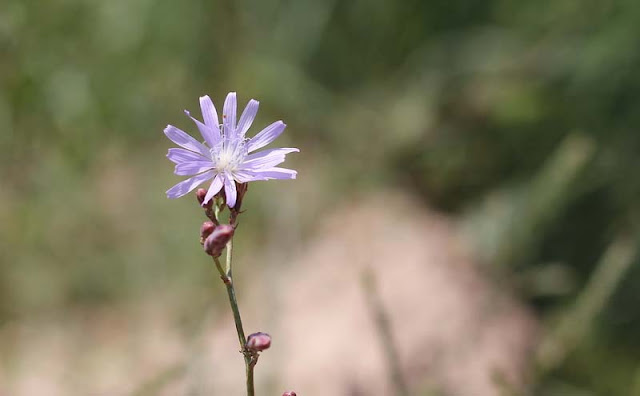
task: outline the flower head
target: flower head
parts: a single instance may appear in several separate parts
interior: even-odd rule
[[[194,118],[185,110],[186,115],[194,121],[204,139],[202,143],[176,127],[168,124],[163,133],[181,148],[170,148],[167,157],[176,164],[174,174],[192,177],[177,184],[167,191],[168,198],[177,198],[185,195],[206,181],[212,180],[202,204],[206,205],[217,193],[224,189],[227,205],[231,208],[235,207],[237,196],[236,183],[240,184],[259,180],[282,179],[296,179],[296,170],[277,167],[280,163],[284,162],[286,154],[300,151],[296,148],[278,148],[254,152],[275,140],[284,130],[286,126],[282,121],[276,121],[248,140],[245,135],[257,114],[259,102],[251,99],[237,121],[237,101],[235,91],[227,95],[223,108],[222,123],[219,123],[218,115],[211,99],[207,96],[200,97],[200,104],[204,123]]]

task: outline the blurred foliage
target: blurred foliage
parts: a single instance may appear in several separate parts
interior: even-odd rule
[[[330,191],[312,205],[325,209],[351,190],[387,185],[410,189],[440,209],[463,216],[492,194],[499,194],[506,208],[533,190],[543,195],[548,184],[538,179],[562,140],[576,131],[595,146],[587,161],[568,179],[542,221],[529,230],[536,242],[506,260],[514,279],[539,273],[553,263],[577,285],[552,295],[519,289],[544,318],[551,318],[573,302],[616,234],[637,235],[640,218],[640,134],[635,130],[640,123],[640,3],[633,0],[450,1],[330,0],[169,1],[165,0],[51,0],[40,2],[5,0],[0,5],[0,275],[0,322],[74,305],[103,304],[179,284],[185,309],[207,298],[208,268],[174,264],[197,256],[189,219],[199,221],[191,203],[168,203],[161,192],[176,182],[163,155],[169,144],[160,133],[167,122],[192,130],[181,109],[197,110],[197,96],[210,92],[218,103],[227,91],[238,90],[241,100],[256,97],[263,102],[257,125],[282,118],[290,125],[283,139],[303,148],[304,157],[291,159],[302,170],[323,169],[310,191]],[[560,366],[539,379],[540,394],[626,394],[640,375],[639,309],[640,270],[636,261],[581,343]],[[521,211],[503,212],[512,224],[523,220]],[[314,216],[297,207],[300,221],[310,223]],[[256,194],[256,209],[269,200],[269,194]],[[254,222],[270,223],[274,218],[257,215]],[[274,192],[276,187],[258,186],[255,191]],[[247,235],[263,242],[268,236]],[[279,225],[292,228],[295,219]]]

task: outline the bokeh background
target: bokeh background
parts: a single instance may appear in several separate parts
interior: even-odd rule
[[[164,155],[171,144],[161,132],[168,123],[196,133],[183,108],[199,114],[198,97],[208,93],[219,105],[228,91],[237,91],[241,104],[255,97],[262,105],[252,132],[280,118],[289,125],[276,146],[300,147],[302,153],[289,155],[286,165],[299,171],[299,180],[255,183],[250,188],[237,239],[237,274],[242,302],[268,318],[278,304],[262,305],[253,288],[287,289],[280,299],[295,298],[299,292],[273,280],[299,263],[318,238],[320,224],[378,196],[385,203],[361,218],[395,214],[397,193],[416,204],[414,209],[445,220],[455,231],[450,236],[469,250],[474,270],[492,289],[504,291],[535,322],[527,368],[517,386],[495,378],[495,395],[640,395],[640,265],[638,258],[640,215],[640,3],[634,0],[447,1],[309,0],[170,1],[166,0],[2,0],[0,8],[0,395],[204,394],[207,384],[195,388],[189,350],[220,321],[229,321],[224,293],[198,243],[198,229],[203,217],[193,198],[168,201],[163,192],[179,181]],[[433,378],[428,368],[406,372],[413,394],[457,394],[435,379],[425,388],[420,379]],[[271,373],[265,383],[273,395],[283,391],[276,371],[257,366]],[[446,298],[426,290],[416,300]],[[388,312],[413,301],[386,302]],[[394,235],[394,227],[383,226],[376,234]],[[233,370],[242,371],[239,355],[235,359]],[[333,219],[334,232],[340,233],[340,222]],[[404,250],[393,252],[402,261]]]

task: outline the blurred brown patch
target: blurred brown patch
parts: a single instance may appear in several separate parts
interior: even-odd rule
[[[526,308],[485,276],[464,247],[451,220],[428,210],[404,196],[385,194],[354,202],[326,220],[323,227],[298,259],[291,265],[282,299],[281,331],[273,335],[276,348],[285,348],[281,365],[284,384],[307,396],[333,394],[390,395],[392,391],[382,350],[360,282],[363,268],[370,265],[377,274],[380,298],[387,311],[404,374],[415,394],[434,388],[452,395],[497,395],[496,378],[518,387],[524,382],[537,328],[536,320]]]
[[[432,212],[405,196],[384,193],[351,202],[321,221],[317,231],[295,258],[284,265],[276,253],[259,256],[249,272],[238,271],[237,283],[246,332],[267,331],[273,336],[273,347],[263,353],[256,370],[260,394],[277,394],[287,387],[302,395],[393,395],[382,347],[361,284],[362,269],[369,265],[376,273],[379,295],[389,317],[394,342],[400,356],[402,372],[414,395],[436,390],[448,395],[500,395],[496,377],[514,387],[524,384],[537,331],[537,321],[524,306],[484,274],[466,250],[451,219]],[[0,329],[0,392],[12,395],[127,395],[136,390],[165,395],[198,394],[243,394],[244,371],[231,316],[225,300],[222,317],[205,318],[198,337],[185,332],[172,305],[155,298],[132,306],[91,312],[75,312],[11,324]],[[239,260],[239,270],[246,264]]]

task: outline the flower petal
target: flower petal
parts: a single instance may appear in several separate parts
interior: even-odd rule
[[[270,143],[278,137],[284,130],[287,126],[281,121],[276,121],[270,125],[265,128],[255,136],[249,140],[247,147],[249,153],[263,147]]]
[[[184,110],[185,114],[192,119],[197,126],[199,130],[201,135],[210,147],[215,147],[221,139],[219,127],[214,129],[204,124],[195,118],[191,116],[190,112],[188,110]]]
[[[213,177],[214,173],[213,171],[208,171],[181,182],[177,184],[171,188],[166,192],[168,198],[174,199],[185,195],[190,192],[203,182]]]
[[[297,172],[293,170],[283,168],[275,167],[270,168],[255,170],[244,170],[234,171],[234,178],[240,183],[245,183],[255,181],[260,181],[276,179],[296,179]]]
[[[230,92],[227,96],[224,103],[223,112],[223,116],[224,134],[228,137],[236,137],[236,120],[237,100],[235,92]]]
[[[245,183],[253,181],[264,180],[269,180],[265,178],[260,176],[256,176],[255,172],[243,170],[237,170],[233,172],[233,176],[236,181],[240,183]]]
[[[193,152],[182,148],[170,148],[168,151],[167,158],[171,161],[177,164],[190,161],[200,161],[207,160],[209,159],[198,153]]]
[[[257,179],[259,180],[282,179],[295,179],[298,171],[284,168],[275,167],[271,168],[257,171],[254,171],[255,176],[263,177],[263,179]]]
[[[223,182],[223,177],[221,174],[217,174],[214,178],[210,186],[204,199],[202,204],[203,206],[207,204],[215,194],[217,194],[221,189],[223,185],[224,181]]]
[[[209,149],[201,143],[183,131],[169,124],[164,130],[165,135],[171,140],[175,143],[191,151],[200,153],[205,156],[209,156]]]
[[[256,181],[267,181],[275,178],[267,176],[251,171],[234,171],[234,176],[235,180],[239,183],[244,183]]]
[[[240,118],[237,127],[237,136],[244,137],[245,134],[250,127],[256,116],[258,111],[259,102],[253,99],[251,99],[247,105]]]
[[[214,168],[213,162],[209,161],[193,161],[189,162],[184,162],[176,165],[174,173],[181,176],[188,176],[195,175]]]
[[[219,129],[219,124],[217,112],[213,103],[209,96],[206,95],[199,98],[202,113],[205,124],[211,128]]]
[[[285,161],[285,155],[292,152],[299,152],[299,149],[295,148],[280,148],[274,149],[266,150],[248,155],[243,163],[240,167],[240,169],[254,170],[258,170],[261,168],[271,168]]]
[[[226,173],[224,180],[224,186],[227,205],[232,209],[235,205],[237,197],[237,193],[234,179],[232,178],[230,174]]]

